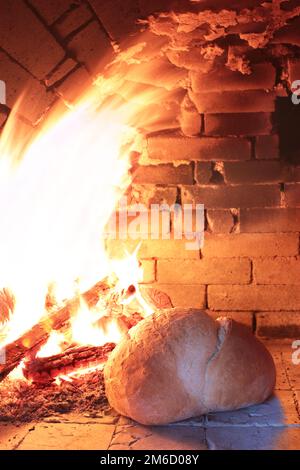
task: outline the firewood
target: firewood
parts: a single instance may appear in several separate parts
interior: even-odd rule
[[[57,331],[68,332],[71,327],[71,319],[73,314],[77,311],[80,304],[80,294],[68,302],[62,307],[49,313],[42,318],[39,323],[34,325],[29,331],[25,332],[22,336],[5,347],[5,362],[0,364],[0,381],[4,379],[27,355],[35,356],[36,352],[46,343],[52,331]],[[90,308],[95,306],[102,296],[108,296],[111,287],[106,280],[102,280],[81,296]]]
[[[102,346],[84,346],[71,348],[59,354],[50,357],[42,358],[36,358],[30,361],[25,361],[23,372],[24,376],[29,380],[35,383],[43,384],[50,383],[60,376],[65,376],[73,372],[77,372],[81,370],[98,366],[104,363],[108,359],[109,353],[116,347],[115,343],[107,343]]]
[[[80,294],[60,308],[52,308],[52,300],[46,299],[46,303],[47,311],[41,320],[19,338],[5,347],[5,363],[0,363],[0,382],[15,368],[16,368],[25,357],[33,360],[40,349],[47,341],[52,331],[59,331],[65,333],[67,340],[70,335],[72,315],[77,311],[80,304]],[[94,307],[98,302],[100,298],[104,299],[109,309],[122,311],[122,307],[120,307],[120,301],[125,298],[128,292],[132,294],[130,285],[127,292],[119,294],[115,293],[112,285],[105,279],[94,286],[82,295],[83,298],[89,308]],[[152,289],[148,289],[144,287],[142,290],[144,296],[149,304],[156,308],[164,308],[171,305],[169,297],[159,291]],[[120,315],[119,318],[128,329],[136,325],[143,317],[137,312],[131,312],[127,315]]]

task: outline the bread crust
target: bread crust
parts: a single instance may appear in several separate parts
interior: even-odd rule
[[[229,319],[214,320],[201,310],[176,308],[156,312],[142,321],[129,331],[128,336],[117,345],[106,364],[104,370],[106,393],[111,406],[121,414],[147,425],[165,424],[201,415],[210,411],[234,409],[263,401],[272,393],[275,383],[275,369],[272,357],[263,345],[251,333],[247,328]]]

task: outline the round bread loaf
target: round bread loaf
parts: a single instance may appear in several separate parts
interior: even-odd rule
[[[193,309],[181,309],[175,308],[157,312],[143,320],[129,331],[128,335],[117,346],[111,354],[104,368],[106,394],[111,406],[121,414],[147,425],[165,424],[185,419],[212,411],[232,410],[261,402],[268,398],[274,389],[276,373],[273,359],[262,343],[254,336],[248,328],[228,318],[221,318],[215,321],[202,311]]]

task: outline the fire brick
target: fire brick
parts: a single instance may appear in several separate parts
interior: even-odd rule
[[[286,169],[285,176],[285,180],[283,181],[290,182],[300,182],[300,166],[287,166]]]
[[[205,308],[206,304],[206,286],[197,284],[164,284],[158,283],[151,286],[160,291],[165,293],[169,296],[174,307],[187,308]]]
[[[208,286],[208,307],[213,310],[238,310],[242,311],[257,310],[275,311],[284,310],[300,310],[300,291],[299,286],[295,285],[214,285]]]
[[[225,114],[205,114],[205,133],[208,135],[216,136],[218,135],[222,136],[229,135],[261,135],[270,134],[272,130],[272,114],[268,113],[229,113]]]
[[[176,260],[189,259],[199,259],[199,252],[196,250],[186,250],[186,240],[143,240],[142,241],[139,251],[139,256],[144,259],[148,259],[152,258],[157,259],[172,259]],[[116,257],[120,256],[120,253],[126,253],[125,247],[129,253],[132,253],[139,243],[139,240],[119,240],[109,239],[106,243],[108,254],[112,257]]]
[[[192,165],[183,165],[175,166],[171,164],[162,164],[158,165],[149,165],[139,166],[133,175],[133,183],[148,184],[193,184],[193,169]]]
[[[256,90],[271,89],[275,83],[275,69],[271,64],[267,63],[254,65],[252,68],[253,72],[248,75],[244,75],[237,71],[232,71],[224,67],[220,67],[217,71],[215,70],[208,73],[191,72],[192,90],[197,93],[205,91],[208,92],[212,92],[246,90]]]
[[[143,43],[138,45],[141,46],[135,52],[135,58],[142,62],[146,62],[158,57],[158,51],[164,50],[165,46],[167,46],[168,42],[168,38],[163,36],[158,36],[149,30],[145,30],[147,31],[143,31]],[[137,36],[132,35],[132,43],[135,44]]]
[[[48,1],[42,0],[29,0],[29,2],[39,13],[48,24],[52,24],[61,16],[70,9],[71,5],[77,4],[82,0],[46,0]]]
[[[190,98],[195,104],[199,113],[236,113],[259,112],[273,112],[275,109],[275,92],[268,92],[264,90],[248,90],[246,91],[231,91],[190,93]]]
[[[176,89],[187,80],[187,73],[184,69],[178,68],[165,59],[160,59],[156,58],[148,62],[143,63],[142,68],[140,64],[132,64],[127,67],[126,75],[126,79],[134,82],[162,87],[168,90]]]
[[[46,86],[49,87],[53,86],[56,82],[60,81],[73,70],[79,65],[73,60],[74,59],[68,58],[58,66],[52,73],[48,75],[46,80],[45,81]]]
[[[65,57],[65,52],[34,14],[21,0],[12,0],[8,2],[0,2],[0,43],[2,48],[34,75],[37,79],[42,79]]]
[[[139,203],[144,204],[148,207],[152,204],[167,204],[171,205],[176,202],[177,194],[177,188],[172,186],[168,187],[158,186],[148,184],[144,185],[140,184],[133,184],[128,190],[126,194],[128,198],[128,203],[130,204]]]
[[[53,27],[56,33],[62,38],[66,38],[69,34],[73,32],[92,18],[92,14],[89,8],[85,5],[81,5],[76,8],[73,8],[69,13],[58,20]]]
[[[234,225],[233,215],[232,214],[230,210],[218,210],[212,209],[207,211],[207,219],[210,230],[215,233],[229,233],[232,229]]]
[[[191,47],[187,50],[177,50],[171,49],[166,51],[166,54],[171,63],[172,63],[178,67],[182,67],[191,70],[197,71],[203,73],[209,72],[212,67],[212,62],[204,58],[202,49],[198,46],[194,46],[196,47]]]
[[[6,85],[6,103],[9,108],[12,108],[24,90],[25,83],[27,86],[27,92],[22,102],[19,112],[22,115],[31,122],[34,123],[43,115],[46,110],[56,99],[52,92],[48,92],[44,86],[37,80],[31,77],[23,68],[13,61],[4,53],[0,51],[0,73],[1,79],[5,81]]]
[[[216,320],[220,317],[224,317],[225,316],[231,318],[235,321],[239,323],[243,324],[248,327],[252,330],[253,328],[253,312],[249,312],[243,311],[242,312],[236,311],[220,311],[206,310],[206,313]]]
[[[272,208],[262,209],[256,208],[258,209],[243,209],[240,213],[240,228],[241,232],[253,233],[258,232],[296,232],[300,230],[300,209],[294,208]]]
[[[285,184],[285,200],[287,205],[291,207],[300,207],[300,183],[296,183],[294,184]]]
[[[300,259],[292,258],[287,258],[277,257],[279,258],[272,259],[268,258],[264,259],[258,259],[254,261],[254,277],[255,283],[260,284],[300,284]]]
[[[90,4],[111,37],[115,40],[128,36],[128,34],[141,28],[141,26],[137,24],[136,19],[140,16],[138,4],[136,0],[112,0],[104,2],[101,0],[89,0]]]
[[[213,175],[212,168],[212,162],[197,162],[196,169],[196,179],[197,183],[202,185],[209,184],[210,181]]]
[[[239,284],[246,284],[250,282],[251,265],[249,260],[244,258],[243,259],[233,258],[231,259],[213,258],[198,260],[181,260],[180,265],[180,269],[178,269],[178,262],[175,260],[157,260],[157,278],[160,283],[171,284],[175,283],[182,284]]]
[[[141,283],[143,284],[147,284],[155,282],[156,276],[156,267],[155,265],[156,261],[154,260],[148,260],[142,259],[144,260],[140,260],[142,269],[143,271],[143,278]]]
[[[183,203],[203,203],[206,208],[212,208],[216,209],[227,208],[267,207],[278,206],[280,205],[280,190],[278,185],[247,185],[227,186],[221,185],[219,186],[204,187],[194,186],[184,187],[182,191],[182,199]]]
[[[89,72],[93,74],[98,70],[100,66],[104,64],[112,50],[111,44],[105,33],[101,30],[99,25],[95,22],[90,23],[74,37],[70,40],[67,47],[70,52],[74,54],[77,60],[85,65]]]
[[[261,136],[257,136],[256,141],[256,158],[259,159],[278,159],[279,157],[279,139],[278,135],[274,134],[276,135]]]
[[[296,256],[299,252],[299,238],[297,233],[243,233],[241,234],[205,234],[204,245],[201,251],[204,257],[259,257],[286,256]]]
[[[256,334],[259,336],[268,337],[295,338],[299,337],[300,333],[300,312],[282,311],[284,312],[260,312],[256,313]]]
[[[200,134],[202,121],[201,116],[196,109],[194,104],[187,95],[186,95],[181,104],[180,111],[180,119],[179,117],[181,129],[184,135],[189,136],[194,136]]]
[[[281,182],[283,178],[283,168],[281,163],[277,161],[249,161],[245,162],[224,162],[225,176],[225,181],[230,184],[255,183],[272,183]]]
[[[56,87],[57,92],[62,95],[64,99],[71,102],[74,101],[85,88],[87,86],[91,85],[91,78],[83,67],[77,69],[69,75],[68,75],[66,79]]]
[[[189,138],[174,134],[172,135],[160,135],[147,138],[149,158],[162,161],[187,160],[221,161],[226,160],[248,160],[251,156],[251,150],[250,143],[247,139],[226,137],[216,138]]]

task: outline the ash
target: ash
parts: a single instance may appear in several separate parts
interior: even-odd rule
[[[3,381],[0,386],[0,421],[13,422],[28,422],[35,421],[50,416],[72,412],[87,413],[92,417],[110,414],[111,410],[105,395],[103,371],[99,370],[73,380],[73,382],[62,381],[60,385],[53,383],[45,385],[36,385],[24,380],[12,380],[8,378]]]

